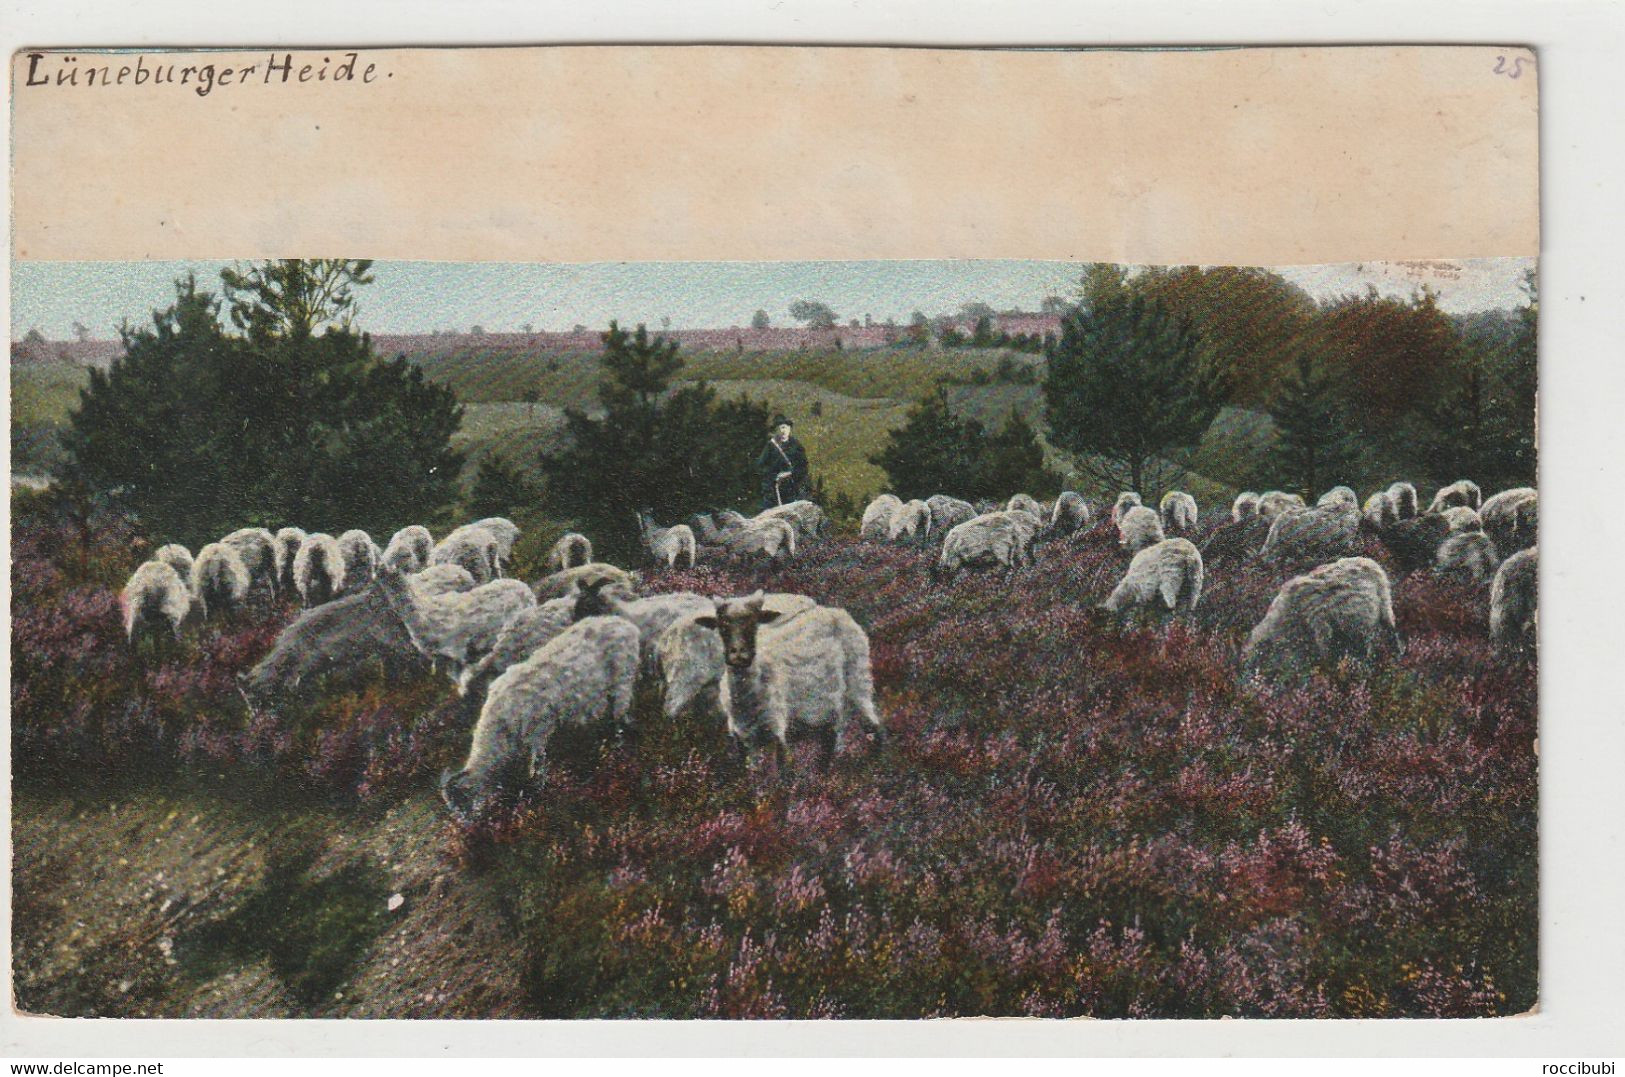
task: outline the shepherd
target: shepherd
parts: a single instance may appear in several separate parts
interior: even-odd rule
[[[809,473],[808,460],[802,444],[793,437],[791,421],[781,414],[773,419],[774,432],[756,463],[762,481],[762,506],[764,510],[802,499],[806,496]]]

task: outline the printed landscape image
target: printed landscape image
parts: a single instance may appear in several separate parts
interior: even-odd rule
[[[11,355],[11,696],[14,1004],[28,1013],[113,1017],[926,1018],[1493,1017],[1537,1004],[1536,280],[1532,261],[1257,268],[990,262],[469,265],[326,260],[177,264],[16,264]]]

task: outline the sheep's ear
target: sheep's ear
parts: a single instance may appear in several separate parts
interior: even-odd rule
[[[782,617],[782,612],[777,610],[769,609],[762,609],[758,616],[758,623],[763,624],[771,623]]]
[[[765,597],[763,591],[759,589],[748,599],[748,604],[754,608],[759,609],[762,607]]]
[[[703,628],[711,630],[717,630],[719,626],[719,621],[717,617],[710,615],[701,615],[694,618],[694,623]]]

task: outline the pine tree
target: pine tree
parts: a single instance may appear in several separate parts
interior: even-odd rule
[[[1348,482],[1357,453],[1356,444],[1348,431],[1347,418],[1335,380],[1307,351],[1295,357],[1291,375],[1282,383],[1268,409],[1276,429],[1276,440],[1269,457],[1273,469],[1272,481],[1286,489],[1294,489],[1311,501],[1329,486]]]
[[[1019,411],[1013,413],[999,433],[982,438],[976,454],[975,477],[969,488],[971,497],[1002,500],[1017,492],[1025,492],[1041,498],[1050,496],[1060,489],[1060,478],[1046,468],[1043,447],[1033,427]]]
[[[870,457],[870,462],[886,470],[891,491],[904,498],[925,498],[934,494],[962,491],[975,480],[980,444],[984,436],[982,426],[973,420],[962,420],[953,414],[948,404],[945,387],[939,385],[934,393],[911,409],[903,425],[890,433],[888,442],[880,452]]]
[[[492,454],[481,460],[468,495],[466,515],[472,518],[519,515],[531,508],[537,499],[539,492],[535,484],[517,467],[500,455]]]

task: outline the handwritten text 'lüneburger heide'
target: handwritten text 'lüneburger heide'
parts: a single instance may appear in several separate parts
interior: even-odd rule
[[[363,62],[358,51],[328,53],[268,53],[263,60],[227,66],[185,54],[106,54],[88,55],[29,53],[24,87],[101,88],[142,87],[186,89],[203,98],[220,88],[250,86],[278,86],[294,84],[371,85],[394,75],[372,62]]]

